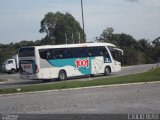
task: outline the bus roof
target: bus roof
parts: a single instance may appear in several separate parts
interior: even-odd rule
[[[84,47],[97,46],[111,46],[116,47],[116,46],[110,43],[82,43],[80,44],[70,44],[56,45],[49,45],[35,46],[28,46],[31,47],[37,47],[35,48],[40,49],[53,48],[68,48],[73,47],[71,48],[76,47]],[[25,46],[24,48],[26,48]]]

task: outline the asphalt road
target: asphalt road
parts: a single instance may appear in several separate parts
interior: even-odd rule
[[[158,83],[147,83],[135,85],[129,85],[111,86],[99,88],[91,88],[78,90],[52,91],[53,92],[38,93],[18,95],[4,96],[0,96],[0,113],[12,113],[16,114],[20,113],[31,114],[82,114],[117,114],[131,114],[135,113],[144,114],[158,114],[160,110],[160,82],[156,82]]]
[[[0,79],[4,79],[8,80],[6,82],[0,83],[0,87],[1,89],[6,88],[19,87],[31,85],[36,84],[48,84],[53,83],[58,81],[52,80],[52,81],[48,83],[44,83],[40,80],[24,80],[20,79],[19,74],[0,74]],[[122,76],[126,75],[139,73],[147,71],[153,68],[157,67],[157,64],[148,64],[144,65],[139,65],[124,67],[122,67],[122,71],[117,73],[112,74],[109,76],[107,76],[107,77],[111,77]],[[97,76],[99,77],[95,76],[97,77],[88,78],[72,79],[73,80],[84,80],[91,79],[104,78],[105,76]]]

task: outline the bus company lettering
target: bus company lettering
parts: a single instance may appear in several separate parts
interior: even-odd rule
[[[83,67],[88,67],[89,66],[89,62],[88,58],[86,59],[80,60],[79,58],[75,61],[76,67],[76,68]]]

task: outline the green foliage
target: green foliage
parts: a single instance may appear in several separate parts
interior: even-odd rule
[[[153,52],[155,61],[156,61],[160,62],[160,37],[159,37],[155,39],[152,43],[154,47]]]
[[[152,43],[153,44],[155,48],[160,48],[160,37],[156,38]]]
[[[137,40],[133,38],[133,36],[125,34],[126,33],[116,34],[114,33],[114,29],[112,27],[108,27],[110,28],[105,29],[100,36],[99,42],[107,42],[112,43],[124,50],[123,63],[125,65],[141,64],[150,63],[156,62],[158,57],[160,58],[160,37],[156,38],[152,43],[154,45],[151,45],[149,41],[145,39],[140,39],[138,42]]]
[[[106,27],[108,28],[104,30],[100,36],[100,40],[98,41],[103,42],[110,42],[114,43],[115,42],[113,38],[114,37],[114,33],[113,35],[114,29],[111,27]],[[111,40],[112,40],[112,41],[111,42]]]
[[[38,31],[41,33],[46,33],[46,36],[42,41],[43,44],[66,44],[79,43],[79,41],[82,43],[86,42],[85,41],[85,39],[83,39],[83,31],[79,24],[72,15],[68,13],[64,14],[63,14],[59,12],[55,13],[50,12],[46,14],[44,18],[41,22],[41,29]],[[80,37],[80,40],[79,39]]]
[[[17,53],[16,48],[15,50],[15,45],[13,43],[9,43],[11,44],[5,45],[1,44],[0,47],[0,67],[2,65],[3,61],[4,61],[9,58],[11,58],[11,56]]]
[[[31,46],[40,45],[40,41],[38,40],[34,42],[32,41],[28,41],[24,40],[18,43],[3,44],[0,44],[0,69],[2,65],[5,60],[10,58],[14,55],[18,53],[18,49],[21,47]]]

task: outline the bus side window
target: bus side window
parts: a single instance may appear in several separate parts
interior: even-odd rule
[[[87,48],[85,47],[82,47],[78,48],[79,52],[77,52],[78,54],[77,53],[78,57],[88,57],[87,50]]]
[[[89,57],[94,57],[96,55],[94,47],[90,47],[87,49],[87,53]]]
[[[84,55],[83,48],[78,48],[79,52],[78,51],[79,55],[78,53],[79,57],[83,57],[84,56],[83,53]]]
[[[62,59],[63,58],[63,54],[62,49],[58,49],[57,53],[57,57],[58,59]]]
[[[55,49],[51,49],[50,51],[51,57],[51,59],[56,59],[55,54]]]
[[[90,58],[92,56],[92,52],[91,48],[87,48],[87,54]]]
[[[99,47],[98,50],[98,55],[100,56],[104,56],[103,51],[101,47]]]
[[[104,54],[106,57],[110,57],[109,54],[108,50],[104,47],[103,50],[104,48]]]
[[[77,58],[82,56],[80,53],[79,48],[73,48],[72,50],[74,58]]]
[[[73,56],[73,48],[67,48],[67,58],[72,58]]]
[[[47,59],[52,59],[50,51],[47,51]]]
[[[68,58],[68,53],[66,52],[68,52],[67,48],[63,48],[62,50],[62,54],[63,58],[64,59]]]
[[[45,59],[47,59],[47,50],[44,50],[40,49],[39,52],[40,58]]]
[[[58,50],[56,49],[54,49],[54,54],[52,55],[56,58],[54,59],[58,59]]]
[[[100,56],[99,49],[99,47],[93,47],[94,55],[95,56]]]
[[[104,46],[100,47],[99,48],[99,55],[102,56],[107,56],[108,58],[109,54],[107,50]]]

